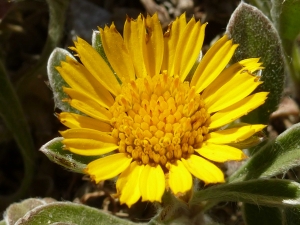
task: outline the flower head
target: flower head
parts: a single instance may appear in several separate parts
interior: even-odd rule
[[[72,50],[78,53],[81,63],[68,56],[57,69],[70,87],[64,87],[64,92],[68,94],[70,105],[79,110],[82,114],[63,112],[59,114],[59,120],[70,129],[61,132],[65,148],[76,154],[98,156],[100,158],[89,163],[85,171],[96,183],[119,175],[116,185],[120,201],[130,206],[142,198],[143,201],[160,201],[167,186],[175,195],[184,194],[192,188],[192,175],[207,183],[225,182],[223,172],[212,162],[224,162],[230,160],[243,160],[247,156],[240,150],[230,145],[245,140],[264,128],[264,125],[243,125],[232,128],[223,128],[228,124],[246,114],[264,103],[268,93],[262,92],[251,94],[262,82],[252,73],[262,68],[258,58],[246,59],[227,67],[237,46],[225,35],[212,46],[197,65],[197,61],[201,51],[206,24],[202,24],[193,18],[187,23],[184,14],[175,20],[164,34],[156,14],[151,17],[140,16],[135,20],[129,18],[125,21],[123,38],[113,25],[99,30],[106,58],[102,57],[93,47],[79,37]]]

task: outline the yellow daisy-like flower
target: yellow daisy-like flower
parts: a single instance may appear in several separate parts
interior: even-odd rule
[[[141,15],[135,20],[129,18],[125,21],[123,38],[118,32],[113,24],[100,30],[102,43],[109,65],[93,47],[79,37],[72,50],[76,51],[81,62],[69,57],[56,68],[70,87],[64,87],[64,92],[70,95],[69,104],[86,115],[64,112],[59,114],[60,121],[71,129],[62,132],[64,147],[75,154],[100,157],[88,164],[85,171],[96,183],[119,175],[116,185],[120,202],[130,206],[142,198],[142,201],[160,202],[167,185],[175,195],[187,193],[192,187],[192,175],[208,184],[224,182],[224,176],[221,170],[210,161],[223,162],[230,160],[243,160],[247,156],[240,150],[230,145],[244,140],[263,129],[266,125],[246,125],[225,129],[220,129],[263,104],[268,94],[267,92],[251,94],[262,82],[252,73],[262,68],[258,58],[247,59],[226,67],[233,55],[237,46],[225,35],[213,45],[203,57],[192,75],[190,82],[185,81],[200,54],[204,37],[204,30],[206,26],[193,18],[187,23],[184,13],[169,26],[164,34],[156,14],[145,18]]]

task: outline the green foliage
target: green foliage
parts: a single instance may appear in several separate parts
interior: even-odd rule
[[[299,57],[295,57],[295,51],[298,47],[296,41],[296,39],[300,33],[300,25],[299,27],[300,15],[299,13],[300,9],[300,0],[280,0],[264,1],[264,2],[257,0],[249,0],[249,2],[263,11],[273,22],[279,34],[285,54],[286,60],[286,64],[289,73],[293,78],[296,83],[295,88],[297,91],[298,98],[300,93],[299,89],[300,79],[300,72],[299,67],[300,61]]]
[[[300,43],[295,43],[292,50],[292,63],[290,64],[292,72],[292,75],[295,80],[299,85],[300,81]]]
[[[254,7],[242,2],[232,15],[227,27],[227,32],[234,42],[240,44],[233,57],[233,62],[236,62],[246,58],[259,57],[265,68],[262,73],[261,79],[264,83],[257,88],[255,92],[266,91],[270,93],[265,103],[257,109],[251,112],[247,116],[243,116],[242,120],[249,123],[261,123],[266,124],[268,122],[270,114],[276,109],[280,101],[283,90],[284,82],[284,59],[280,40],[276,30],[272,24],[262,13]]]
[[[240,5],[232,16],[228,26],[227,31],[242,48],[235,54],[235,61],[239,60],[243,57],[255,57],[260,55],[265,68],[262,74],[263,85],[259,87],[257,91],[263,90],[270,91],[267,102],[261,107],[242,119],[249,122],[259,121],[263,123],[267,122],[270,114],[277,106],[279,102],[283,87],[284,62],[290,62],[289,56],[293,55],[293,59],[292,63],[287,63],[287,68],[296,81],[299,81],[300,73],[298,67],[300,60],[298,47],[295,43],[296,38],[300,32],[299,19],[300,1],[289,0],[285,1],[277,0],[266,2],[251,0],[250,2],[261,10],[272,20],[277,31],[274,29],[273,25],[260,11],[249,5],[242,3]],[[261,148],[261,145],[253,151],[257,151],[234,175],[229,178],[229,182],[233,182],[249,180],[259,178],[268,178],[286,172],[290,169],[299,165],[299,150],[300,146],[299,139],[299,124],[297,124],[277,137],[277,138]],[[287,200],[294,203],[298,206],[293,207],[283,208],[279,205],[280,208],[273,208],[262,206],[263,204],[255,203],[254,205],[245,203],[243,209],[245,222],[249,225],[261,224],[264,225],[282,225],[299,224],[299,202]],[[284,61],[287,54],[288,59]]]
[[[290,169],[299,165],[300,163],[300,145],[299,141],[300,131],[300,123],[293,126],[280,135],[273,141],[263,147],[259,150],[234,174],[229,178],[229,182],[234,182],[244,180],[254,179],[259,178],[268,178],[286,172]]]
[[[105,212],[100,210],[83,205],[69,202],[57,202],[52,200],[46,199],[29,199],[22,202],[11,205],[8,209],[5,216],[7,221],[9,221],[9,224],[19,225],[52,224],[74,224],[83,225],[87,224],[92,225],[120,225],[118,224],[128,225],[137,224],[116,217]]]
[[[300,1],[288,0],[281,2],[275,1],[280,5],[276,8],[278,9],[276,13],[280,15],[277,22],[278,26],[279,34],[282,40],[282,44],[285,50],[287,59],[287,66],[288,64],[290,74],[294,80],[296,84],[297,95],[298,99],[300,95],[299,83],[300,85],[300,73],[299,44],[296,40],[300,33],[300,13],[299,15],[300,9]],[[291,60],[292,58],[292,62],[290,62]]]
[[[192,204],[198,204],[203,201],[239,201],[249,203],[266,206],[280,206],[278,207],[287,206],[292,206],[300,204],[300,184],[295,182],[286,180],[268,179],[253,179],[255,180],[244,181],[233,183],[218,185],[210,187],[206,189],[195,192],[190,202]]]
[[[33,198],[29,198],[19,203],[15,203],[10,205],[6,211],[5,216],[5,218],[8,223],[8,225],[14,224],[28,212],[33,209],[34,209],[39,206],[45,205],[51,202],[55,201],[55,200],[48,198],[50,199],[43,199]]]
[[[256,7],[261,10],[264,14],[265,15],[271,20],[272,20],[271,15],[272,1],[268,1],[254,0],[250,0],[248,1],[244,1]]]
[[[299,53],[299,47],[296,42],[296,38],[300,36],[300,27],[299,23],[300,19],[300,0],[284,0],[286,1],[278,0],[273,0],[272,3],[271,16],[278,31],[282,41],[282,45],[285,51],[286,61],[287,68],[290,75],[296,83],[295,87],[296,91],[296,94],[299,99],[300,95],[300,91],[299,87],[300,81],[300,71],[299,67],[300,62]]]
[[[60,138],[55,138],[47,143],[41,147],[40,151],[41,151],[52,161],[74,172],[80,173],[84,173],[84,171],[83,171],[86,167],[88,163],[100,157],[101,156],[86,156],[78,155],[67,150],[63,149],[62,137],[58,137]]]
[[[283,48],[284,48],[288,56],[291,56],[292,49],[294,48],[294,44],[295,40],[300,33],[300,25],[299,27],[300,16],[299,11],[300,13],[300,1],[298,0],[272,0],[272,3],[271,16],[277,29],[282,41]]]
[[[74,58],[71,53],[65,50],[60,48],[56,48],[51,54],[48,61],[47,69],[49,81],[50,86],[53,92],[54,98],[55,106],[63,111],[70,112],[80,113],[79,111],[75,109],[66,101],[63,101],[68,98],[69,98],[67,94],[63,91],[63,87],[69,87],[69,86],[62,77],[56,69],[56,67],[60,66],[61,65],[61,61],[65,61],[67,56],[68,56],[74,59]]]

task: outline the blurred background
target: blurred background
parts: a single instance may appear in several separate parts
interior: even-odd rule
[[[145,221],[153,215],[155,209],[149,204],[139,202],[130,209],[120,204],[109,195],[115,193],[113,181],[107,181],[98,185],[91,183],[88,178],[68,171],[60,166],[51,162],[45,155],[38,151],[41,146],[59,135],[58,131],[64,129],[55,116],[56,109],[52,97],[52,93],[47,83],[47,73],[46,68],[48,57],[55,47],[67,48],[72,45],[77,35],[91,43],[92,31],[109,24],[113,21],[121,34],[126,15],[135,18],[141,13],[145,15],[157,12],[164,30],[174,18],[185,12],[188,19],[193,16],[202,22],[208,22],[203,50],[205,52],[214,38],[223,34],[232,13],[240,2],[236,0],[73,0],[36,0],[12,1],[0,0],[0,62],[1,66],[0,79],[0,215],[12,203],[31,197],[50,197],[60,201],[72,201],[79,202],[106,210],[118,216],[141,222]],[[297,94],[293,94],[293,88],[287,80],[286,89],[282,103],[278,111],[272,115],[268,129],[272,137],[276,137],[280,133],[293,124],[299,121],[299,110],[297,102]],[[225,203],[220,205],[211,212],[212,217],[223,224],[243,224],[238,203]],[[298,173],[294,172],[289,178],[296,178]]]

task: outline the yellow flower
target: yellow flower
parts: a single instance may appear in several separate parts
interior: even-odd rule
[[[243,160],[247,156],[240,150],[230,145],[244,140],[263,129],[266,125],[245,125],[226,129],[226,125],[237,119],[263,104],[268,94],[267,92],[251,93],[262,83],[253,73],[262,68],[258,58],[247,59],[226,67],[233,55],[237,46],[225,35],[212,46],[204,56],[193,73],[189,83],[186,79],[201,52],[206,24],[201,24],[193,18],[187,23],[184,14],[175,20],[164,34],[156,14],[145,18],[141,15],[135,20],[129,18],[125,21],[123,38],[118,32],[113,24],[100,30],[103,47],[110,66],[91,45],[79,38],[72,49],[77,52],[81,62],[69,57],[56,68],[70,87],[64,87],[64,92],[69,95],[69,104],[84,114],[62,112],[59,116],[60,121],[71,129],[61,132],[65,148],[74,153],[89,156],[98,156],[100,158],[89,163],[85,171],[96,183],[119,175],[116,185],[120,202],[130,206],[142,198],[142,201],[160,201],[167,186],[176,195],[184,194],[192,188],[192,175],[208,184],[224,182],[224,176],[221,170],[210,161],[223,162],[230,160]]]

